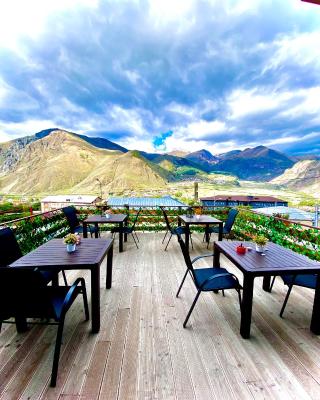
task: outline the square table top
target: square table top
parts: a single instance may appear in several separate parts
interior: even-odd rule
[[[271,275],[283,275],[287,273],[300,273],[304,274],[311,273],[320,273],[320,263],[277,244],[270,242],[267,243],[266,248],[263,254],[256,252],[254,242],[228,241],[222,241],[218,242],[215,242],[214,246],[220,250],[224,254],[242,271],[255,274],[257,276],[268,275],[268,273]],[[238,254],[235,249],[241,244],[246,247],[250,247],[251,251],[247,250],[245,254]]]
[[[190,217],[186,215],[179,215],[178,218],[186,224],[222,224],[224,223],[220,220],[208,215],[201,215],[195,216]]]
[[[107,218],[105,214],[102,215],[98,215],[94,214],[89,216],[82,222],[89,223],[120,223],[125,221],[128,217],[128,215],[126,214],[107,214],[108,216]]]
[[[71,269],[75,268],[80,269],[86,269],[101,263],[113,243],[113,239],[82,239],[80,245],[76,245],[76,250],[72,253],[68,253],[62,238],[58,239],[53,239],[45,243],[29,253],[23,256],[11,264],[10,267],[37,267],[41,268],[56,267],[64,267],[64,269]]]

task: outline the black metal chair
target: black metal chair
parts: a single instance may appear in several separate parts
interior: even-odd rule
[[[0,256],[0,268],[5,267],[22,257],[22,253],[16,237],[14,233],[10,227],[7,227],[0,230],[0,243],[1,247]],[[42,276],[46,281],[48,283],[57,277],[58,271],[41,271]],[[61,270],[65,284],[67,285],[67,282],[64,270]]]
[[[187,268],[183,278],[176,295],[178,297],[185,280],[189,272],[197,289],[197,293],[183,324],[184,329],[196,304],[201,292],[216,291],[222,290],[224,296],[224,290],[231,289],[235,289],[238,294],[240,307],[241,309],[241,295],[240,291],[242,288],[237,277],[223,268],[214,268],[216,267],[194,269],[193,264],[197,261],[205,257],[212,257],[212,254],[197,257],[192,260],[191,259],[184,242],[180,235],[178,235],[178,240]]]
[[[69,206],[62,208],[63,213],[64,213],[68,223],[70,229],[70,233],[79,233],[83,234],[83,227],[80,223],[77,215],[76,210],[73,206]],[[99,231],[97,227],[93,225],[88,225],[88,227],[91,237],[97,232],[99,233]]]
[[[139,239],[136,232],[135,231],[135,226],[137,222],[139,215],[142,209],[141,207],[140,207],[135,217],[132,225],[130,226],[116,227],[112,228],[111,231],[113,238],[115,234],[118,233],[122,232],[124,234],[132,234],[133,239],[136,246],[138,249],[138,245],[137,242],[139,242]]]
[[[281,276],[282,280],[283,280],[284,284],[288,286],[288,290],[283,304],[280,313],[280,317],[282,317],[289,298],[292,289],[294,285],[311,289],[315,290],[316,288],[317,275],[315,274],[301,274],[295,275],[287,274],[289,275],[285,275]],[[275,277],[274,277],[270,288],[272,289],[274,283]]]
[[[170,225],[169,219],[167,214],[163,207],[160,207],[163,213],[166,225],[166,232],[162,241],[163,244],[165,240],[168,233],[170,233],[170,236],[168,241],[166,245],[164,250],[166,251],[170,241],[173,235],[179,235],[186,234],[186,228],[185,226],[181,226],[175,227],[175,228]],[[191,233],[190,231],[190,239],[192,247],[193,250],[193,243]]]
[[[228,214],[228,216],[226,222],[224,223],[223,230],[223,236],[225,235],[229,235],[232,229],[234,222],[239,211],[235,209],[231,209]],[[203,240],[203,242],[207,234],[209,235],[209,239],[207,243],[207,248],[209,247],[210,239],[212,233],[214,233],[218,234],[219,232],[219,228],[217,227],[210,227],[206,228]]]
[[[74,282],[72,286],[47,286],[46,282],[38,269],[26,269],[5,267],[0,269],[0,331],[3,323],[16,323],[11,318],[18,320],[30,318],[37,318],[41,319],[40,324],[51,325],[58,325],[51,376],[51,386],[55,387],[57,377],[62,337],[65,317],[67,312],[78,295],[82,293],[84,304],[84,309],[86,320],[90,319],[86,291],[85,282],[83,278],[79,278]],[[55,322],[48,322],[51,318]]]

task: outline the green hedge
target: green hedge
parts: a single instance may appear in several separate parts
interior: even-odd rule
[[[233,229],[234,236],[242,240],[251,240],[257,235],[265,235],[270,241],[291,249],[298,253],[305,255],[312,259],[320,261],[320,230],[312,227],[308,228],[295,223],[287,222],[274,217],[268,217],[260,214],[256,214],[248,211],[240,211],[236,219]]]
[[[248,210],[240,209],[233,228],[232,234],[233,238],[243,240],[252,240],[256,235],[261,234],[265,236],[271,241],[305,255],[313,259],[320,261],[320,231],[312,227],[308,228],[300,225],[284,221],[274,217],[268,217],[260,214],[256,214]],[[23,253],[27,253],[47,241],[53,238],[57,238],[65,236],[68,231],[68,225],[62,212],[58,212],[52,213],[48,213],[44,215],[36,216],[14,223],[7,223],[7,225],[12,227],[15,231]],[[166,227],[161,209],[155,209],[149,210],[143,209],[136,225],[136,229],[142,231],[164,231]],[[220,208],[215,210],[205,209],[203,213],[213,216],[221,220],[225,221],[230,210],[226,208]],[[167,213],[172,224],[176,227],[179,214],[185,214],[186,209],[166,209]],[[89,213],[99,213],[99,210],[82,208],[78,210],[80,219],[83,219]],[[137,210],[129,209],[129,226],[135,218]],[[103,224],[99,226],[101,230],[109,230],[112,228],[111,224]],[[113,209],[112,213],[127,213],[128,209]],[[200,226],[193,226],[192,231],[203,232],[204,228]]]

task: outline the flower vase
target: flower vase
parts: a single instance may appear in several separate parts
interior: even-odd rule
[[[259,253],[263,253],[265,250],[265,245],[260,245],[256,244],[256,251]]]
[[[76,244],[68,244],[66,246],[67,248],[67,252],[70,253],[74,252],[76,249]]]

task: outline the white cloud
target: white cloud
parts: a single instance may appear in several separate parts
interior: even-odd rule
[[[35,38],[42,33],[46,25],[48,17],[56,13],[74,9],[79,7],[94,8],[98,6],[98,0],[30,0],[26,1],[16,0],[12,0],[8,1],[0,1],[0,46],[13,48],[17,46],[18,39],[24,36]]]
[[[280,106],[284,106],[295,94],[287,91],[282,92],[278,92],[275,90],[269,90],[261,88],[249,89],[251,90],[239,89],[234,89],[227,99],[227,102],[230,112],[229,118],[234,119],[241,118],[250,114],[254,114],[272,110],[277,110]]]
[[[56,126],[54,122],[50,120],[33,120],[29,120],[20,122],[14,122],[0,121],[0,142],[4,142],[10,140],[20,137],[31,135],[42,130],[46,129]]]
[[[0,78],[0,107],[3,109],[7,108],[10,109],[10,108],[21,111],[28,111],[37,109],[39,106],[36,100],[33,99],[29,94],[15,88],[4,81]]]
[[[173,113],[178,114],[188,119],[193,120],[199,119],[205,114],[209,112],[213,111],[217,109],[217,105],[213,100],[209,99],[204,99],[199,102],[191,106],[190,106],[176,102],[172,102],[165,107],[165,110]]]
[[[302,116],[308,116],[312,115],[319,116],[320,112],[320,86],[305,89],[301,89],[294,91],[291,95],[298,100],[296,105],[286,110],[281,112],[281,116],[293,119]]]
[[[159,26],[163,26],[168,24],[173,23],[177,26],[178,23],[178,29],[185,29],[189,26],[190,22],[186,17],[191,16],[191,12],[195,4],[195,0],[160,0],[162,1],[154,0],[149,0],[149,16],[155,25]]]
[[[187,125],[182,127],[178,127],[175,129],[173,129],[179,137],[205,139],[209,136],[211,137],[215,134],[220,134],[226,131],[227,129],[225,122],[216,120],[213,121],[199,120],[191,123]]]
[[[263,72],[264,73],[272,69],[276,69],[290,65],[296,65],[305,66],[309,65],[320,70],[320,31],[313,31],[315,32],[296,33],[289,35],[282,36],[273,42],[271,46],[274,48],[274,53],[268,62],[267,62]]]

